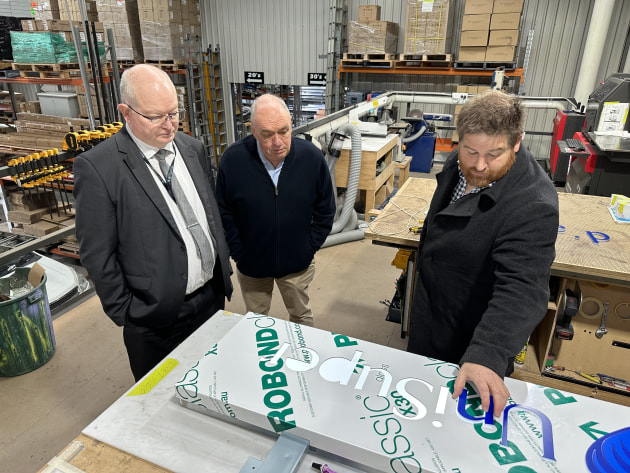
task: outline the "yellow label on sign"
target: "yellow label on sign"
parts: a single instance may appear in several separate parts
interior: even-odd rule
[[[148,393],[180,363],[177,360],[169,358],[158,366],[141,382],[126,395],[131,396],[144,395]]]

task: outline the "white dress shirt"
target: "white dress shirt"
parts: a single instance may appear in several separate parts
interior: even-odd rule
[[[127,127],[130,135],[148,162],[153,177],[167,203],[179,231],[184,241],[186,249],[188,262],[188,276],[186,294],[190,294],[210,280],[213,276],[202,269],[201,260],[198,254],[194,240],[175,201],[171,196],[163,183],[165,179],[161,179],[162,173],[158,161],[154,156],[158,149],[141,141],[132,134],[131,130]],[[212,245],[213,241],[211,237],[205,211],[193,181],[183,160],[173,141],[163,147],[167,152],[166,160],[169,165],[174,162],[173,174],[177,179],[187,198],[201,227]],[[216,256],[216,247],[214,252]]]

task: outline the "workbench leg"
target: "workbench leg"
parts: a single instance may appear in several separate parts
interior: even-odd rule
[[[405,338],[409,332],[411,308],[413,297],[413,292],[415,285],[415,274],[416,268],[415,264],[416,258],[416,252],[412,250],[407,262],[407,274],[404,292],[404,303],[401,309],[401,338]]]
[[[366,192],[365,190],[365,219],[367,222],[368,218],[368,212],[373,209],[375,208],[375,192],[371,190],[367,190]]]
[[[407,163],[407,165],[401,168],[400,169],[399,177],[398,182],[398,187],[400,188],[407,180],[409,176],[409,166]]]

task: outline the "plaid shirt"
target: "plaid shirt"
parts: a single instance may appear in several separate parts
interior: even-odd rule
[[[452,194],[450,204],[454,203],[465,195],[467,195],[465,192],[467,183],[464,175],[458,163],[458,169],[459,179],[454,189]],[[495,184],[496,180],[495,182],[491,182],[488,186],[482,187],[476,187],[471,190],[468,194],[472,194],[477,193],[484,189],[491,187]]]

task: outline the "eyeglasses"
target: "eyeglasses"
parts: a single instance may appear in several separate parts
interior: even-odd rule
[[[128,104],[126,104],[132,111],[148,120],[153,124],[162,124],[167,121],[171,121],[176,118],[180,120],[184,120],[186,109],[181,109],[174,112],[163,115],[152,117],[147,116],[137,111],[132,107]]]

